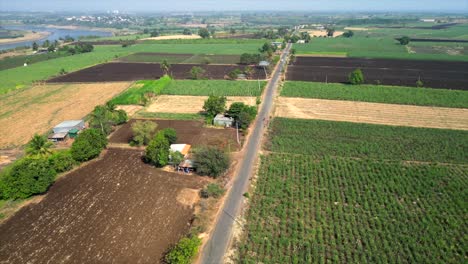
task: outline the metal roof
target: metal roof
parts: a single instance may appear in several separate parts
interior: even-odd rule
[[[62,139],[66,137],[67,135],[67,133],[54,133],[56,134],[52,134],[48,136],[48,139]]]
[[[259,64],[259,66],[268,66],[271,64],[267,61],[260,61]]]
[[[82,121],[84,120],[67,120],[62,122],[53,128],[62,128],[73,127],[78,125],[84,122]]]
[[[225,115],[221,114],[217,114],[214,119],[214,120],[219,121],[233,121],[233,118],[231,117],[226,117]]]

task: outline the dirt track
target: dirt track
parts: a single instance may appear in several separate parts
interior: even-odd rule
[[[204,103],[208,96],[185,96],[165,95],[161,95],[145,110],[148,112],[153,112],[176,113],[198,113],[203,111],[203,107]],[[233,96],[228,98],[227,105],[228,109],[233,102],[242,102],[248,105],[255,105],[256,101],[255,97],[245,97]]]
[[[28,89],[20,90],[4,95],[0,95],[0,148],[16,145],[24,145],[36,133],[42,134],[46,132],[54,126],[63,121],[69,119],[80,119],[92,111],[96,105],[103,104],[111,98],[126,89],[130,85],[129,81],[119,83],[74,84],[57,84],[39,85]]]
[[[0,226],[0,263],[158,263],[167,249],[188,231],[193,215],[192,203],[198,195],[198,190],[208,182],[205,178],[165,172],[145,164],[141,160],[141,151],[110,149],[103,159],[92,163],[71,173],[54,184],[41,202],[25,207]]]
[[[365,83],[372,84],[380,83],[386,85],[409,86],[416,86],[416,82],[420,79],[426,87],[450,89],[468,90],[468,62],[436,61],[414,60],[369,59],[347,58],[335,58],[313,57],[308,56],[306,57],[297,57],[294,63],[288,67],[287,80],[297,81],[332,82],[340,83],[347,82],[349,73],[358,68],[362,69],[365,77]]]
[[[280,97],[277,102],[275,115],[281,117],[328,120],[335,121],[343,121],[361,123],[379,124],[401,126],[438,128],[468,130],[468,109],[445,108],[416,106],[386,104],[332,100],[294,98]]]

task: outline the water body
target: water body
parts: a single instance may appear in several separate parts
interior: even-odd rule
[[[50,35],[40,40],[35,40],[39,44],[43,43],[46,39],[52,42],[61,38],[65,38],[67,35],[75,39],[75,40],[83,36],[90,36],[90,35],[102,37],[108,37],[112,36],[112,33],[108,31],[86,30],[80,29],[68,29],[52,28],[41,26],[19,25],[4,25],[3,28],[11,30],[23,30],[41,32],[50,32]],[[9,44],[0,44],[0,50],[11,49],[22,46],[31,46],[34,41],[24,41],[24,42],[13,43]]]

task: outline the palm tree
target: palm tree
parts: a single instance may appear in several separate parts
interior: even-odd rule
[[[44,136],[40,136],[42,135],[35,134],[28,144],[27,145],[26,153],[29,155],[47,155],[51,153],[50,149],[53,144],[47,140],[48,139]]]
[[[161,63],[161,65],[160,66],[164,73],[167,75],[169,71],[169,69],[171,66],[165,58]]]

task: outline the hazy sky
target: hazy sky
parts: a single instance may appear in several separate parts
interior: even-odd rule
[[[239,0],[235,1],[223,0],[128,0],[42,0],[0,0],[0,10],[5,11],[102,11],[118,9],[118,10],[131,12],[140,11],[152,12],[163,11],[217,11],[234,10],[238,11],[273,10],[324,11],[439,11],[455,11],[468,13],[468,0]]]

